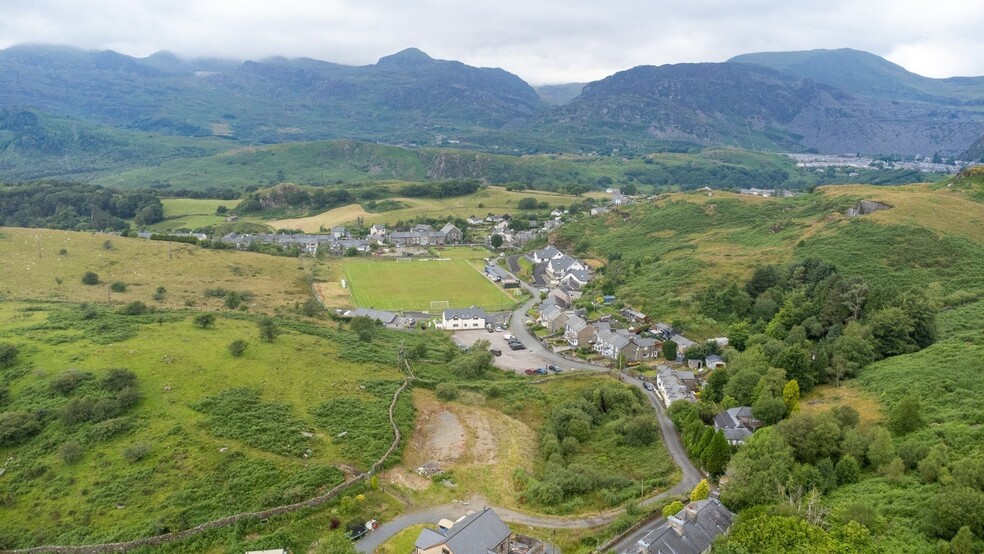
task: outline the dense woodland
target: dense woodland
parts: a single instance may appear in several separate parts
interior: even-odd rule
[[[155,195],[144,192],[120,192],[93,185],[52,183],[33,183],[21,185],[0,185],[0,226],[35,227],[70,230],[125,230],[130,226],[126,220],[132,219],[138,225],[148,225],[163,220],[163,206]]]

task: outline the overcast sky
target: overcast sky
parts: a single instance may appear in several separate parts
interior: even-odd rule
[[[925,76],[984,75],[984,11],[977,0],[501,0],[65,0],[0,0],[0,48],[26,42],[67,44],[92,49],[110,49],[138,57],[166,49],[184,57],[207,56],[255,60],[269,55],[302,56],[355,65],[372,64],[380,57],[414,45],[436,58],[459,60],[474,66],[503,67],[535,85],[595,80],[636,65],[723,60],[747,52],[851,47],[877,54]]]

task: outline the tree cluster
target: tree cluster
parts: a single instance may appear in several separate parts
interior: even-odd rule
[[[121,192],[94,185],[43,182],[18,185],[0,185],[0,226],[33,227],[72,230],[100,230],[121,231],[129,228],[128,219],[133,219],[137,225],[149,225],[163,220],[163,205],[155,195],[144,192]]]

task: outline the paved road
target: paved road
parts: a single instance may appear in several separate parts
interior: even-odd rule
[[[518,259],[522,256],[518,255],[507,256],[506,260],[509,267],[509,271],[513,273],[513,274],[517,273],[522,270],[519,264]]]

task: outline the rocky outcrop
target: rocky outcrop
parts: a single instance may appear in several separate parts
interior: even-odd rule
[[[879,202],[870,200],[863,200],[854,207],[848,209],[845,213],[848,217],[856,217],[870,214],[879,211],[893,208],[893,206]]]

